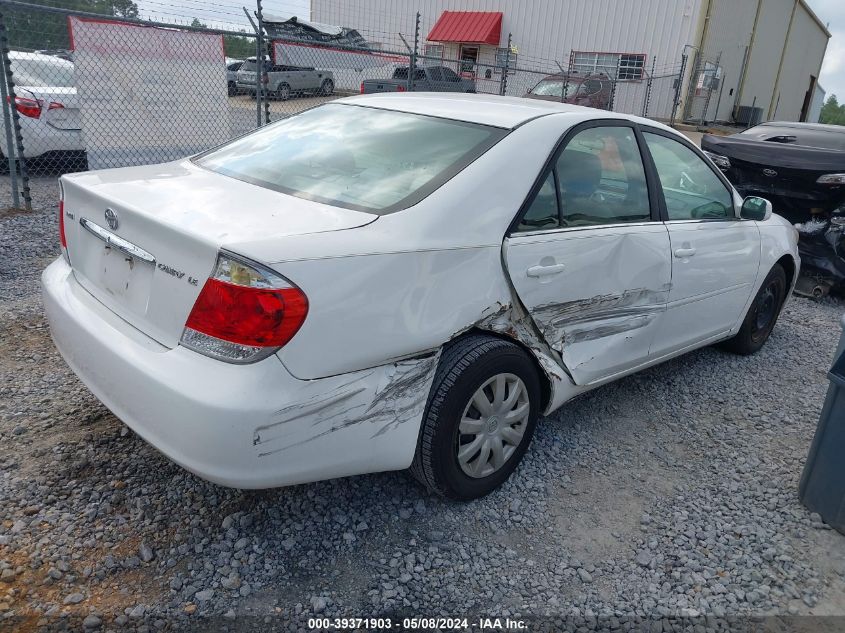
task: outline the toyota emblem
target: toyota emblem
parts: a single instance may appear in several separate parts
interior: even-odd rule
[[[116,212],[112,208],[107,208],[104,213],[105,219],[110,229],[115,230],[119,227],[119,220]]]
[[[777,176],[778,172],[772,169],[767,168],[762,170],[762,173],[768,177],[773,177]]]

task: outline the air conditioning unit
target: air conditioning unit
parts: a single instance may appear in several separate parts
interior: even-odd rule
[[[741,125],[745,125],[749,127],[759,124],[762,121],[763,111],[762,107],[741,106],[737,106],[735,113],[734,118],[737,123]]]

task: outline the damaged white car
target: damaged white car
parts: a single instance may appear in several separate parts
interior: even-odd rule
[[[341,99],[278,122],[199,156],[167,164],[66,175],[61,178],[60,224],[62,255],[43,272],[44,302],[57,348],[86,385],[125,423],[176,463],[213,482],[243,488],[270,487],[407,467],[430,491],[466,500],[491,492],[515,470],[529,444],[537,420],[582,392],[699,347],[719,342],[742,355],[759,350],[770,334],[799,270],[796,231],[761,198],[742,199],[709,160],[680,134],[651,120],[551,102],[479,95],[382,94]]]

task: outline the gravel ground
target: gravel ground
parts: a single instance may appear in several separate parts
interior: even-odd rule
[[[258,492],[225,489],[203,481],[174,466],[125,427],[80,384],[52,347],[39,296],[38,274],[57,253],[55,179],[34,180],[35,213],[0,215],[0,629],[112,630],[306,628],[308,616],[347,617],[392,616],[395,628],[403,615],[508,617],[559,630],[715,630],[747,626],[757,616],[840,616],[824,619],[762,620],[771,625],[835,631],[845,624],[845,540],[799,504],[796,487],[825,394],[843,304],[793,299],[763,351],[745,359],[707,348],[587,394],[541,422],[524,462],[502,489],[477,502],[459,505],[428,496],[404,473],[387,473]]]

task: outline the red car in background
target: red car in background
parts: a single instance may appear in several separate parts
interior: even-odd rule
[[[573,72],[568,74],[559,73],[547,76],[535,85],[524,97],[572,104],[608,110],[611,108],[612,92],[612,80],[604,73],[581,75]]]

